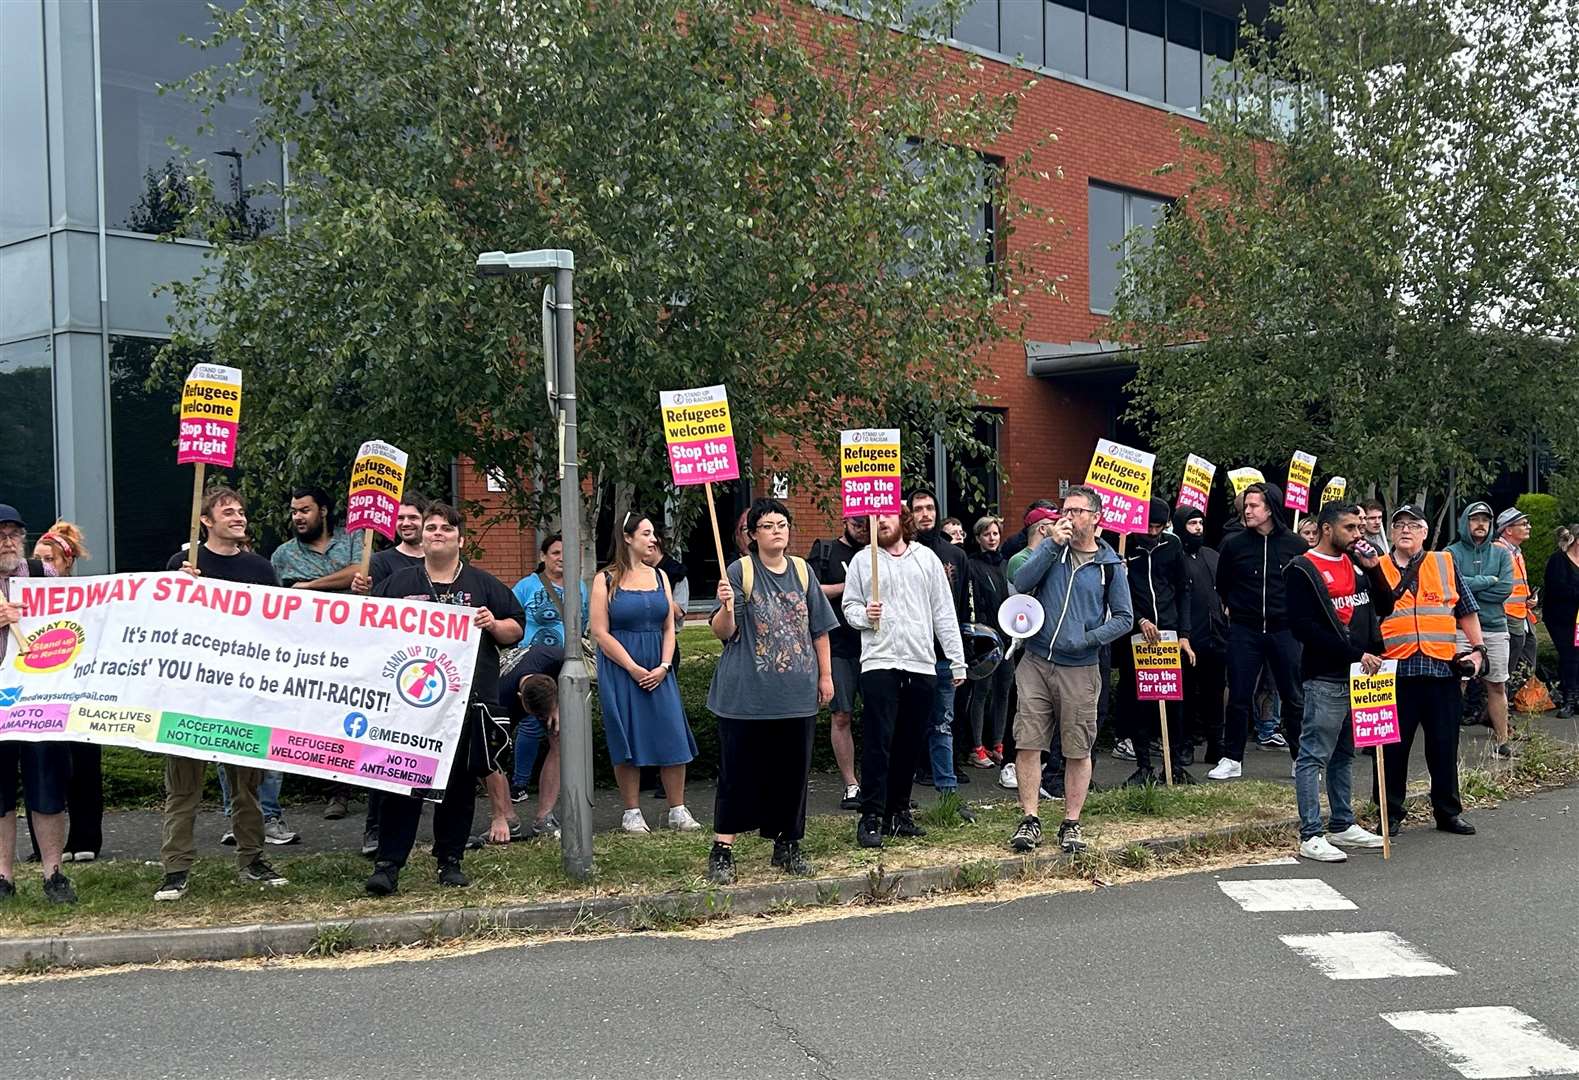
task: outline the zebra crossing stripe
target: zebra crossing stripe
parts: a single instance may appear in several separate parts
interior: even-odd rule
[[[1555,1037],[1538,1021],[1517,1009],[1507,1006],[1461,1008],[1442,1011],[1393,1012],[1381,1014],[1384,1020],[1445,1060],[1448,1065],[1469,1080],[1495,1080],[1579,1073],[1579,1050]]]
[[[1303,955],[1322,973],[1332,980],[1356,980],[1456,975],[1454,970],[1439,963],[1393,932],[1335,932],[1322,934],[1281,936],[1282,942]]]
[[[1305,878],[1261,879],[1218,881],[1219,888],[1248,912],[1356,910],[1356,905],[1321,879]]]

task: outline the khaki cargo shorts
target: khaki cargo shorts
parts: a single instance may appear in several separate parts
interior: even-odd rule
[[[1059,731],[1063,756],[1067,759],[1090,758],[1097,733],[1097,711],[1100,692],[1100,664],[1073,667],[1057,665],[1035,655],[1025,654],[1016,671],[1018,706],[1013,722],[1015,745],[1020,749],[1050,750],[1055,722]]]

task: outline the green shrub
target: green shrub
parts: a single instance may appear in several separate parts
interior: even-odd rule
[[[1530,538],[1523,546],[1531,588],[1538,588],[1543,584],[1545,564],[1555,550],[1555,531],[1561,523],[1558,519],[1558,501],[1555,496],[1544,494],[1523,494],[1516,500],[1516,507],[1528,516],[1531,528]]]

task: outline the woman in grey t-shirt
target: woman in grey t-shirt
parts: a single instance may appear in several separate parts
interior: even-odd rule
[[[787,555],[791,521],[787,507],[776,499],[757,499],[747,513],[746,529],[751,553],[730,565],[717,590],[719,604],[709,623],[724,646],[709,692],[708,707],[718,719],[722,761],[715,807],[715,841],[709,857],[708,880],[725,885],[734,880],[733,842],[736,834],[756,829],[774,842],[772,864],[792,874],[805,875],[813,871],[798,845],[804,834],[807,784],[817,713],[833,696],[828,634],[838,622],[806,560]]]

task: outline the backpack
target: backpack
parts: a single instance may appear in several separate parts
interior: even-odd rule
[[[752,555],[741,559],[741,596],[744,602],[749,603],[754,583],[754,569],[755,559]],[[809,586],[809,568],[806,560],[800,557],[791,555],[788,558],[803,591]]]

